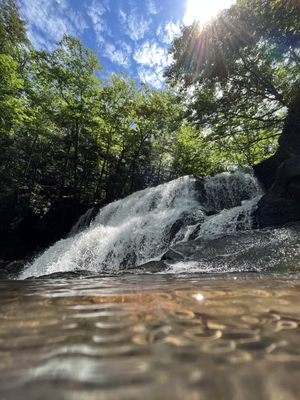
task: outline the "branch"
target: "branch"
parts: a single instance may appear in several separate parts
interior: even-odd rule
[[[270,81],[257,71],[254,70],[254,68],[250,67],[249,64],[239,52],[239,54],[243,63],[245,67],[250,73],[254,75],[258,82],[262,83],[262,84],[275,98],[277,100],[282,104],[285,106],[288,106],[285,102],[282,94],[278,92],[278,91]]]

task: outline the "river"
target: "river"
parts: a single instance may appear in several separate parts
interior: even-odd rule
[[[60,240],[28,264],[15,280],[0,281],[0,400],[30,399],[113,400],[117,399],[258,400],[299,400],[300,388],[300,226],[296,224],[274,229],[252,230],[252,212],[263,192],[250,171],[237,171],[206,178],[186,177],[132,194],[97,211],[89,210],[75,225],[67,238]]]
[[[300,391],[300,273],[274,274],[176,275],[128,275],[116,277],[105,276],[65,279],[41,279],[25,281],[0,281],[1,338],[0,345],[0,398],[9,400],[28,399],[86,399],[202,399],[245,400],[249,399],[298,400]]]

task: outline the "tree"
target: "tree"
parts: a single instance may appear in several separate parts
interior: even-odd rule
[[[166,70],[166,75],[171,83],[179,85],[183,91],[190,92],[191,86],[194,90],[188,96],[190,103],[188,117],[196,125],[205,129],[207,135],[214,141],[223,141],[236,154],[235,144],[246,154],[238,163],[252,165],[276,150],[276,138],[280,135],[286,115],[297,101],[299,90],[300,65],[299,61],[300,43],[300,23],[299,2],[292,0],[279,1],[275,0],[238,0],[236,4],[229,9],[224,11],[214,20],[202,29],[196,24],[183,28],[181,36],[175,39],[171,50],[174,60],[173,64]]]
[[[1,184],[0,188],[2,193],[9,192],[15,178],[14,170],[13,166],[18,155],[14,140],[15,130],[21,127],[25,116],[25,100],[22,96],[24,82],[20,72],[20,66],[19,62],[21,49],[27,42],[24,22],[19,16],[17,5],[14,0],[0,0],[0,145],[1,149],[0,160],[0,180]]]
[[[15,54],[18,48],[23,45],[28,43],[26,34],[26,30],[24,21],[20,17],[18,7],[15,0],[0,0],[0,53],[3,53],[11,55]]]
[[[226,154],[222,148],[205,140],[203,136],[199,135],[199,131],[191,125],[187,124],[183,124],[179,130],[173,143],[173,157],[172,168],[177,176],[188,175],[200,175],[198,176],[212,175],[216,173],[221,172],[231,165],[227,162]]]
[[[88,186],[88,182],[91,177],[89,168],[92,158],[97,165],[97,158],[95,154],[96,140],[93,131],[97,124],[97,114],[99,102],[100,81],[95,74],[101,67],[94,53],[83,46],[80,40],[65,35],[53,52],[42,52],[36,53],[36,62],[35,74],[31,75],[33,82],[31,97],[35,104],[40,104],[40,99],[46,105],[44,109],[60,134],[56,135],[57,144],[53,147],[57,149],[48,161],[48,169],[49,173],[56,171],[57,181],[54,186],[56,193],[61,196],[68,193],[80,199],[84,184]],[[43,169],[44,178],[45,181],[45,169]],[[51,132],[56,132],[54,127]]]

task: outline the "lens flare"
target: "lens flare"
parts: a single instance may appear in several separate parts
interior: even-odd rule
[[[236,1],[234,0],[187,0],[186,9],[185,15],[183,21],[185,25],[189,25],[198,20],[201,24],[205,24],[207,22],[212,18],[218,14],[221,10],[230,7]]]

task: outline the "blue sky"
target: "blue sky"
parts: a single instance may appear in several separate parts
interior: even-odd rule
[[[188,3],[196,0],[18,0],[21,16],[27,21],[28,37],[36,48],[53,49],[57,41],[66,33],[80,38],[86,46],[95,51],[106,73],[123,71],[139,82],[143,81],[155,88],[160,89],[163,85],[163,71],[170,61],[168,49],[173,39],[180,31],[180,27],[183,22],[189,22]],[[202,3],[202,13],[204,4],[225,2],[231,0],[198,0],[198,4]]]

